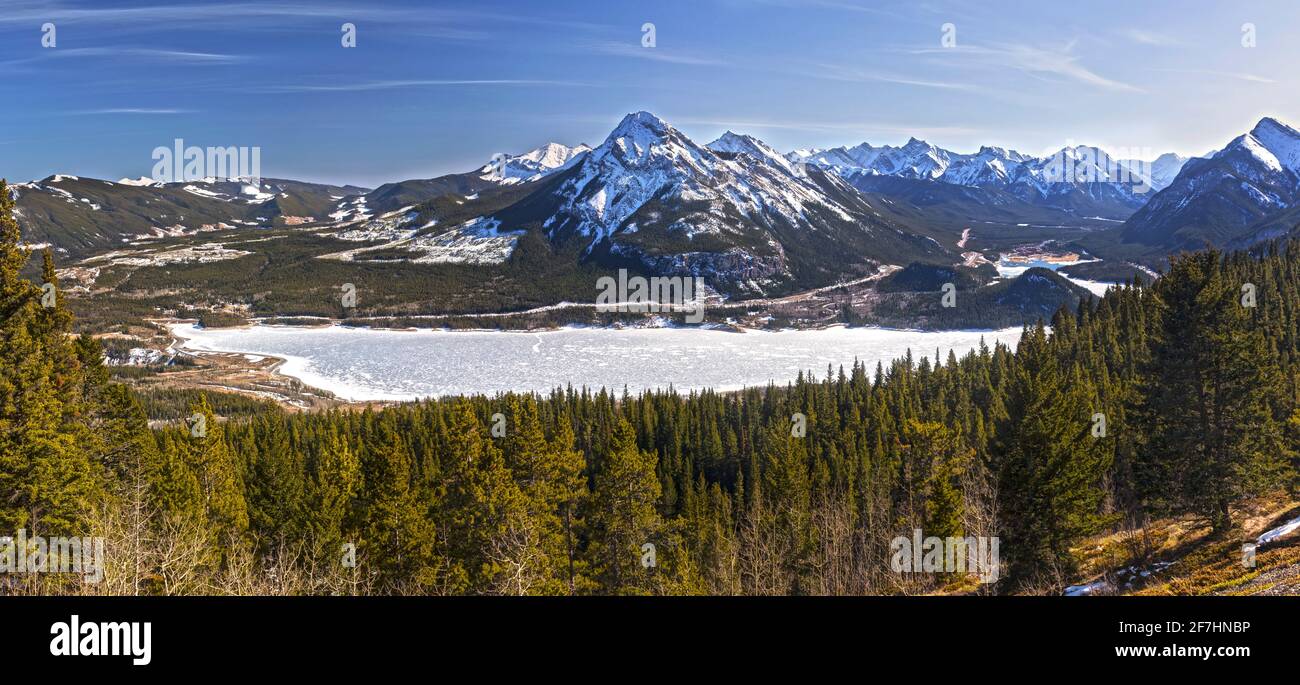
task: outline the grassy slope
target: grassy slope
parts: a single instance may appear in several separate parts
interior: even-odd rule
[[[1074,583],[1091,582],[1105,577],[1117,587],[1116,594],[1155,595],[1243,595],[1300,594],[1300,539],[1293,535],[1290,539],[1257,551],[1255,568],[1246,568],[1242,562],[1242,545],[1255,540],[1259,535],[1300,515],[1300,501],[1280,494],[1233,513],[1241,527],[1226,538],[1213,539],[1207,526],[1188,517],[1156,520],[1142,532],[1124,532],[1094,537],[1075,549],[1083,560],[1083,574]],[[1168,567],[1127,588],[1118,570],[1130,566],[1147,567],[1157,562],[1173,562]],[[1145,564],[1134,560],[1145,558]]]

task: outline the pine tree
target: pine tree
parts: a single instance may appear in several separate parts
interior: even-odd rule
[[[360,493],[362,478],[360,462],[341,435],[336,425],[330,425],[326,431],[325,441],[321,449],[311,476],[309,502],[310,520],[309,527],[315,546],[322,551],[326,559],[339,552],[344,542],[356,543],[348,538],[355,524],[354,517],[355,500]]]
[[[1168,273],[1154,285],[1152,303],[1157,319],[1141,384],[1142,398],[1138,411],[1146,440],[1139,452],[1135,468],[1147,507],[1153,513],[1192,513],[1203,517],[1219,535],[1231,529],[1230,506],[1245,496],[1277,483],[1285,466],[1279,411],[1279,376],[1253,309],[1242,305],[1240,283],[1226,275],[1217,250],[1175,258]]]
[[[66,336],[70,319],[61,301],[42,301],[42,291],[19,274],[30,254],[21,245],[20,230],[12,212],[14,204],[6,184],[0,180],[0,526],[11,531],[25,526],[34,535],[81,534],[92,501],[101,494],[97,477],[82,440],[86,428],[79,422],[80,369]],[[53,267],[47,256],[46,272],[53,279]]]
[[[999,478],[1001,551],[1008,565],[1005,578],[1012,589],[1033,588],[1039,583],[1055,581],[1057,574],[1072,574],[1076,563],[1069,550],[1082,537],[1098,532],[1108,521],[1100,509],[1105,494],[1101,482],[1108,467],[1106,451],[1090,433],[1090,410],[1085,379],[1079,376],[1064,377],[1041,323],[1023,335],[1016,353],[1018,365],[1009,383],[1008,419],[999,431],[994,449]]]
[[[249,522],[243,475],[239,469],[235,454],[225,440],[223,427],[211,407],[206,395],[202,395],[197,403],[191,404],[185,432],[172,443],[180,454],[181,461],[193,475],[197,488],[202,512],[215,542],[221,544],[240,537],[248,530]]]
[[[500,449],[487,438],[468,403],[460,402],[453,407],[447,455],[450,478],[444,510],[446,535],[449,551],[463,570],[466,592],[496,594],[529,594],[546,580],[549,569],[540,547],[540,526],[530,515],[527,501],[506,465]],[[530,448],[545,451],[539,436]],[[523,456],[530,460],[539,455]]]
[[[642,563],[651,550],[644,545],[662,544],[658,537],[662,524],[656,505],[661,493],[661,486],[656,476],[654,455],[637,446],[635,430],[626,419],[617,419],[609,449],[598,468],[591,503],[590,520],[593,550],[593,566],[603,592],[611,594],[643,594],[649,592],[653,584],[651,577],[655,567]]]
[[[377,436],[366,461],[366,486],[364,491],[359,550],[364,561],[378,575],[380,588],[386,592],[415,593],[443,588],[442,566],[434,553],[434,530],[411,482],[411,458],[401,437],[390,428],[384,436]]]

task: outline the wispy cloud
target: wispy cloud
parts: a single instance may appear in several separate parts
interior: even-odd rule
[[[644,47],[638,42],[629,42],[607,41],[608,42],[589,43],[581,47],[589,52],[616,57],[635,58],[679,64],[702,66],[726,64],[720,60],[690,54],[662,47]]]
[[[271,93],[319,92],[351,92],[453,86],[555,86],[588,87],[593,84],[569,81],[524,79],[422,79],[418,80],[381,80],[341,84],[295,84],[261,87],[250,89],[254,92]]]
[[[338,2],[323,0],[307,3],[283,2],[243,3],[162,4],[127,7],[97,6],[71,6],[51,7],[45,0],[6,0],[5,12],[0,14],[0,24],[39,25],[47,21],[59,24],[89,24],[117,28],[180,26],[200,29],[247,30],[293,30],[304,21],[317,20],[377,24],[418,33],[454,31],[450,36],[465,40],[470,33],[510,24],[539,26],[576,31],[602,30],[609,27],[591,22],[540,17],[517,13],[500,13],[431,6],[384,7],[374,3]]]
[[[1136,43],[1144,45],[1163,47],[1168,47],[1180,45],[1181,41],[1171,36],[1164,34],[1143,29],[1132,28],[1120,32],[1123,36]]]
[[[849,0],[728,0],[731,4],[782,7],[798,9],[822,9],[843,11],[893,17],[900,17],[898,13],[878,7],[879,3],[874,6],[868,2],[853,2]]]
[[[246,61],[248,57],[239,55],[223,54],[191,51],[128,47],[103,46],[99,47],[63,48],[41,50],[35,56],[3,63],[5,65],[27,65],[54,60],[63,60],[83,58],[110,59],[120,59],[158,63],[206,65],[231,64]]]
[[[1151,68],[1152,71],[1191,74],[1234,79],[1242,81],[1257,83],[1277,83],[1274,79],[1264,77],[1249,73],[1202,69],[1186,68]]]
[[[123,114],[146,115],[169,115],[193,113],[195,110],[181,109],[135,108],[104,108],[106,109],[82,110],[69,112],[66,114],[77,115],[100,115]]]
[[[886,72],[832,64],[818,63],[794,72],[798,76],[839,81],[856,82],[880,82],[931,88],[955,90],[974,90],[975,86],[971,84],[923,79]]]
[[[960,45],[949,48],[927,48],[910,50],[911,54],[942,55],[965,59],[984,66],[1017,70],[1027,74],[1053,76],[1083,84],[1114,91],[1143,92],[1141,88],[1127,83],[1105,77],[1085,67],[1078,56],[1071,54],[1073,42],[1061,50],[1043,49],[1026,45],[1004,44],[982,45]]]

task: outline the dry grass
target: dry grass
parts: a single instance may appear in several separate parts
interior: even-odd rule
[[[1213,538],[1208,525],[1189,517],[1154,521],[1144,529],[1128,530],[1092,538],[1074,550],[1081,560],[1082,583],[1105,579],[1114,587],[1112,594],[1157,595],[1300,595],[1300,539],[1293,539],[1257,551],[1253,569],[1243,565],[1243,545],[1253,541],[1262,533],[1300,515],[1300,503],[1279,493],[1233,511],[1238,528],[1225,537]],[[1125,573],[1130,567],[1138,573]]]

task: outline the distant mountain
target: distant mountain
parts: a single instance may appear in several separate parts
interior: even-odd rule
[[[1174,153],[1166,153],[1149,162],[1142,160],[1124,160],[1120,163],[1139,174],[1145,179],[1154,191],[1162,190],[1170,185],[1190,158]]]
[[[782,156],[757,139],[730,133],[703,147],[651,113],[639,112],[627,115],[599,146],[580,157],[577,162],[535,184],[537,189],[515,203],[479,220],[496,226],[496,231],[541,232],[554,245],[571,245],[587,256],[631,259],[658,275],[707,275],[711,286],[724,291],[762,293],[794,284],[826,284],[841,276],[873,274],[880,265],[904,263],[923,258],[940,259],[953,256],[932,240],[882,218],[867,199],[838,176],[814,168],[808,173],[797,172]]]
[[[1176,157],[1164,156],[1156,174],[1144,174],[1142,165],[1112,159],[1103,149],[1087,146],[1067,147],[1050,156],[1039,158],[1002,148],[985,146],[972,154],[954,153],[913,137],[902,147],[862,145],[821,150],[797,150],[786,157],[789,161],[817,166],[835,171],[861,189],[875,189],[881,186],[875,179],[885,177],[919,180],[999,191],[1015,197],[1030,205],[1065,211],[1080,217],[1126,218],[1146,201],[1152,176],[1166,176]]]
[[[548,143],[538,148],[518,155],[491,160],[474,171],[446,175],[429,179],[414,179],[384,184],[361,198],[349,197],[337,204],[337,218],[341,220],[359,219],[416,205],[438,198],[453,195],[470,196],[502,186],[536,181],[556,171],[567,168],[591,149],[585,145],[571,147],[556,143]]]
[[[492,161],[480,169],[478,173],[504,184],[509,184],[533,181],[559,170],[565,169],[576,161],[591,148],[584,144],[571,147],[552,142],[521,155],[505,157],[499,174]]]
[[[780,153],[765,143],[751,136],[728,131],[705,147],[716,153],[731,154],[745,154],[755,160],[775,167],[791,175],[803,175]]]
[[[1241,247],[1286,233],[1300,223],[1295,211],[1300,205],[1300,132],[1271,118],[1264,118],[1249,132],[1234,139],[1212,157],[1187,161],[1170,185],[1160,191],[1124,224],[1119,233],[1119,241],[1133,249],[1143,249],[1155,253],[1200,249],[1208,245]]]
[[[337,186],[265,178],[256,186],[245,181],[209,179],[176,183],[156,183],[145,179],[116,182],[56,174],[45,179],[10,186],[17,203],[16,213],[28,244],[49,244],[70,255],[80,255],[146,238],[188,234],[238,226],[268,226],[280,222],[325,221],[332,207],[343,197],[366,192],[365,187]]]

